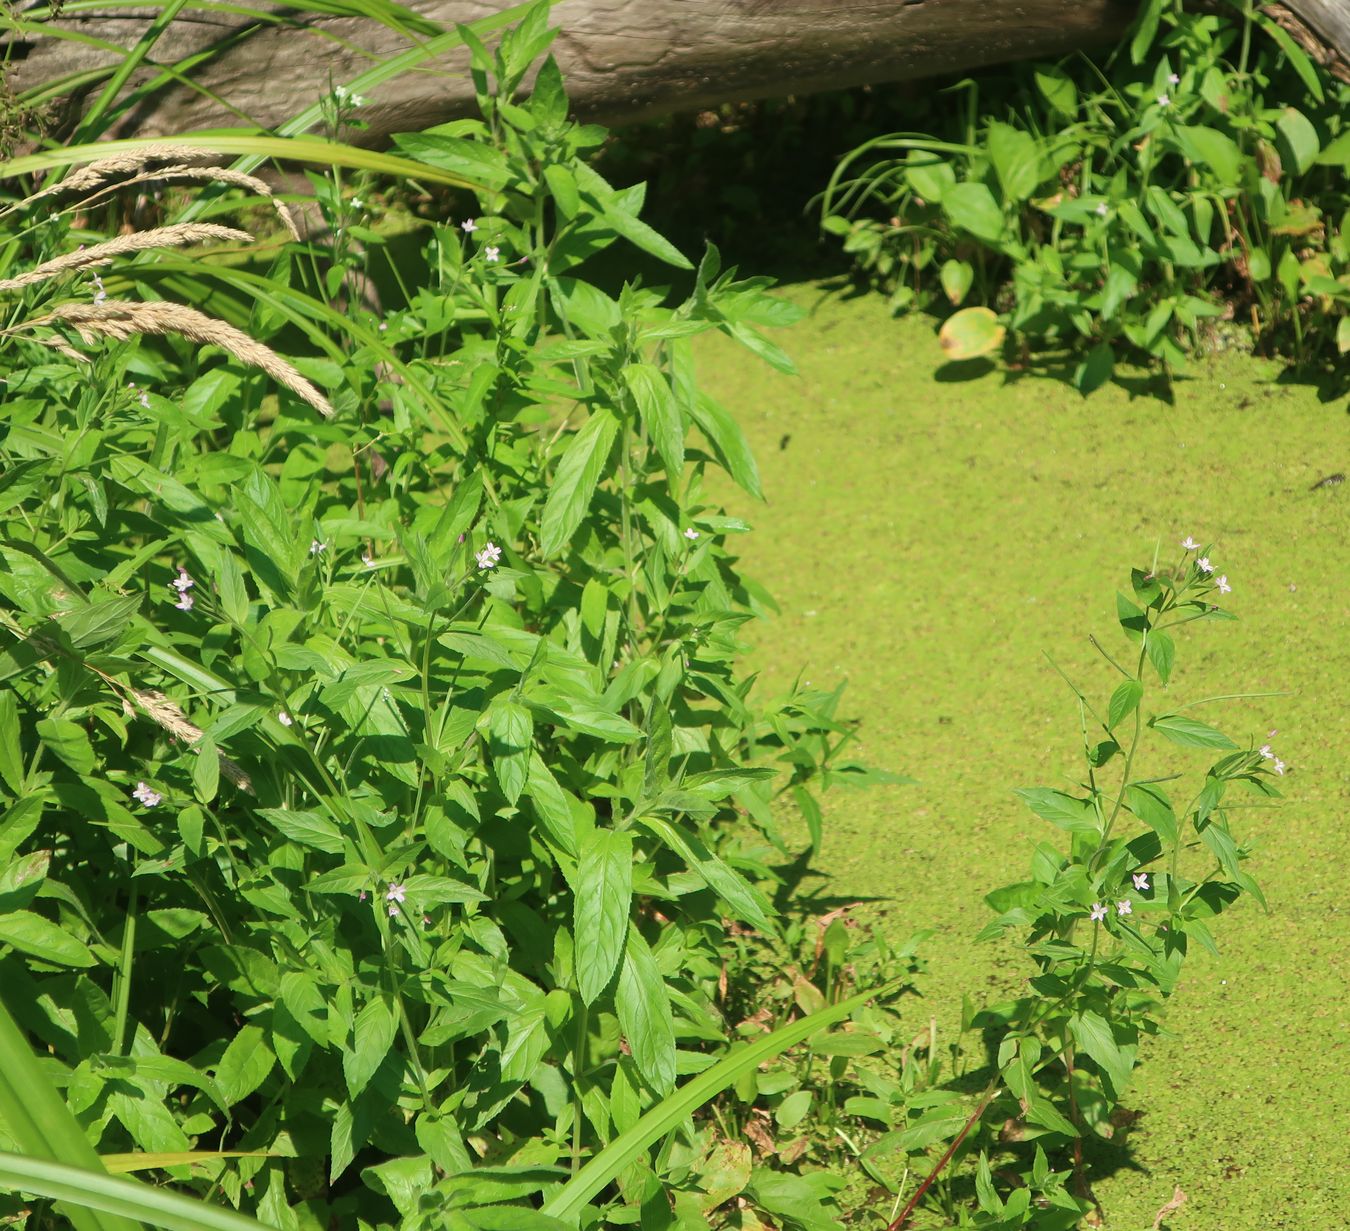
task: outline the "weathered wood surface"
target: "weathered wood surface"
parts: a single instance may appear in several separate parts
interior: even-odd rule
[[[578,114],[611,122],[722,102],[917,78],[1030,56],[1047,56],[1118,40],[1134,12],[1134,0],[564,0],[553,9],[553,22],[562,29],[554,48]],[[241,38],[249,23],[222,13],[194,12],[189,5],[154,51],[155,60],[165,64],[216,46],[220,52],[192,71],[196,82],[271,128],[310,104],[333,83],[345,83],[378,58],[406,48],[409,43],[373,20],[303,16],[289,29],[263,26]],[[375,139],[390,132],[419,129],[472,111],[472,94],[462,51],[374,91],[367,118]],[[126,119],[122,132],[155,135],[239,122],[209,98],[175,86]],[[72,42],[44,38],[19,44],[11,81],[17,90],[111,61],[108,53]],[[145,28],[145,20],[112,8],[63,18],[62,26],[114,45],[130,47]],[[502,11],[506,4],[477,0],[412,0],[408,7],[448,28]],[[283,6],[265,3],[257,7],[283,13]]]
[[[552,12],[561,31],[554,48],[578,114],[612,122],[723,102],[919,78],[1027,57],[1051,56],[1119,41],[1135,11],[1135,0],[563,0]],[[264,127],[273,127],[310,104],[333,83],[347,83],[373,60],[407,48],[409,42],[373,20],[296,15],[292,26],[251,26],[244,19],[186,8],[154,51],[159,64],[216,48],[191,74],[199,85],[239,108]],[[373,91],[373,105],[364,113],[373,143],[393,132],[419,129],[473,111],[465,54],[461,50]],[[175,85],[126,118],[120,132],[156,135],[239,122],[209,97]],[[89,46],[49,38],[17,39],[11,58],[12,84],[17,90],[110,62],[110,54]],[[1283,5],[1324,43],[1350,59],[1350,0],[1285,0]],[[112,8],[65,17],[62,26],[121,47],[134,45],[149,18]],[[489,0],[411,0],[409,7],[445,28],[501,12],[507,5]],[[286,7],[264,0],[254,6],[285,14]]]

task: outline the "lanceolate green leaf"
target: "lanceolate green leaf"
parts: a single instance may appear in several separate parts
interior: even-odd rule
[[[902,981],[897,980],[842,1001],[781,1028],[738,1049],[690,1081],[643,1116],[630,1130],[623,1132],[580,1169],[575,1176],[543,1204],[543,1214],[570,1220],[578,1217],[586,1204],[658,1141],[746,1073],[828,1027],[843,1020],[872,999],[894,991]]]
[[[595,409],[586,423],[571,439],[556,472],[543,513],[541,549],[546,556],[556,556],[570,541],[588,508],[619,429],[619,421],[608,407],[601,406]]]
[[[1174,743],[1184,746],[1224,749],[1233,749],[1238,746],[1219,730],[1200,721],[1176,714],[1158,716],[1151,720],[1149,725]]]
[[[673,1015],[663,979],[650,948],[635,926],[629,926],[619,978],[617,1004],[619,1023],[639,1070],[646,1081],[660,1094],[666,1094],[674,1087],[676,1055]]]
[[[0,1153],[0,1190],[31,1192],[63,1203],[76,1226],[122,1231],[134,1231],[137,1222],[169,1231],[269,1231],[261,1222],[161,1188],[71,1165]],[[99,1221],[82,1223],[77,1220],[82,1211]]]
[[[649,435],[661,458],[672,488],[679,482],[684,466],[684,431],[679,409],[669,383],[659,370],[648,364],[633,364],[624,368],[623,377]]]
[[[581,849],[577,877],[575,911],[575,958],[580,994],[587,1005],[593,1004],[609,985],[622,952],[627,934],[632,890],[632,839],[627,832],[596,828]]]

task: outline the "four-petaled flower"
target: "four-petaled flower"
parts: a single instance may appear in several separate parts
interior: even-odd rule
[[[474,219],[468,218],[461,223],[461,228],[466,234],[470,234],[478,229],[477,225]]]
[[[1169,96],[1165,93],[1158,95],[1156,102],[1161,109],[1170,106],[1171,101]]]
[[[386,894],[386,901],[391,902],[403,903],[405,900],[405,888],[402,884],[396,883],[391,883]]]
[[[1200,544],[1196,542],[1192,536],[1188,535],[1181,544],[1186,551],[1198,550]]]
[[[1179,84],[1180,80],[1179,74],[1175,72],[1170,72],[1167,78],[1169,84],[1174,86]]]
[[[487,245],[484,250],[485,259],[489,263],[495,263],[499,260],[500,251],[497,246]]]
[[[1109,208],[1106,202],[1104,201],[1098,203],[1095,209],[1095,213],[1100,217],[1106,217],[1109,212]]]
[[[1106,904],[1098,902],[1094,902],[1091,909],[1091,919],[1094,921],[1100,921],[1105,919],[1107,914],[1107,908]]]
[[[1216,583],[1220,593],[1224,594],[1232,592],[1232,587],[1228,582],[1227,575],[1223,575],[1217,578]]]
[[[1148,874],[1142,872],[1133,874],[1132,879],[1135,889],[1141,891],[1145,891],[1149,889]]]
[[[136,788],[132,792],[134,798],[147,807],[156,807],[162,800],[162,796],[143,781],[138,781]]]
[[[359,108],[368,104],[368,99],[364,96],[353,92],[347,87],[343,85],[336,85],[333,90],[334,97],[341,105]]]
[[[1201,557],[1196,560],[1196,567],[1206,574],[1213,572],[1213,568],[1208,557]]]
[[[1274,760],[1275,758],[1271,745],[1267,743],[1261,746],[1259,750],[1259,754],[1263,759]]]
[[[1132,904],[1130,899],[1123,899],[1118,902],[1116,906],[1117,914],[1121,916],[1132,914]]]
[[[490,570],[499,563],[501,556],[501,549],[490,541],[475,554],[476,562],[480,570]]]
[[[280,724],[285,727],[289,727],[293,725],[293,717],[285,710],[280,710],[277,715],[277,719]]]
[[[1277,774],[1282,775],[1285,773],[1286,765],[1282,760],[1275,758],[1274,763],[1274,770]]]
[[[685,538],[691,541],[691,542],[699,538],[699,531],[691,527],[686,529],[683,533]]]

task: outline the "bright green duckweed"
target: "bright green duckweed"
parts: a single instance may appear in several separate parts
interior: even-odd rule
[[[701,372],[716,397],[737,408],[760,461],[769,507],[740,506],[757,526],[744,548],[744,564],[783,603],[783,616],[758,631],[751,660],[776,687],[808,663],[813,684],[850,681],[843,712],[860,718],[866,760],[920,778],[920,786],[832,796],[818,892],[826,899],[870,899],[897,938],[931,925],[924,1003],[912,1002],[916,1031],[930,1011],[952,1031],[963,991],[979,1002],[1006,993],[1025,972],[1006,951],[969,940],[989,916],[981,894],[1020,872],[1040,824],[1011,794],[1015,786],[1071,783],[1077,770],[1076,710],[1042,650],[1078,677],[1097,678],[1087,632],[1114,636],[1113,592],[1130,563],[1148,562],[1156,539],[1170,558],[1185,534],[1212,543],[1242,623],[1189,629],[1184,665],[1171,687],[1184,701],[1232,689],[1287,690],[1291,695],[1206,709],[1238,739],[1278,727],[1275,746],[1290,764],[1285,805],[1247,821],[1262,840],[1253,865],[1273,912],[1247,904],[1220,922],[1221,960],[1195,954],[1166,1018],[1173,1036],[1147,1047],[1125,1104],[1141,1115],[1124,1148],[1096,1150],[1096,1190],[1115,1228],[1148,1227],[1179,1183],[1190,1202],[1168,1225],[1239,1230],[1327,1225],[1350,1201],[1350,1180],[1339,1165],[1350,1098],[1347,920],[1341,876],[1350,848],[1345,750],[1350,729],[1345,543],[1350,535],[1350,483],[1313,484],[1349,467],[1347,399],[1322,403],[1311,387],[1278,384],[1276,367],[1238,355],[1220,356],[1176,386],[1174,405],[1112,385],[1088,399],[1046,378],[944,380],[928,325],[890,319],[881,298],[846,299],[806,283],[787,292],[813,313],[783,340],[801,368],[797,379],[746,366],[731,345],[715,338],[702,349]]]

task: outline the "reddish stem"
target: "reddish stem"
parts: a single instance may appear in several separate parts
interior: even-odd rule
[[[897,1218],[887,1226],[887,1231],[901,1231],[929,1187],[948,1164],[966,1137],[981,1117],[1002,1086],[996,1080],[987,1090],[980,1102],[959,1133],[949,1146],[934,1168],[920,1185]]]

